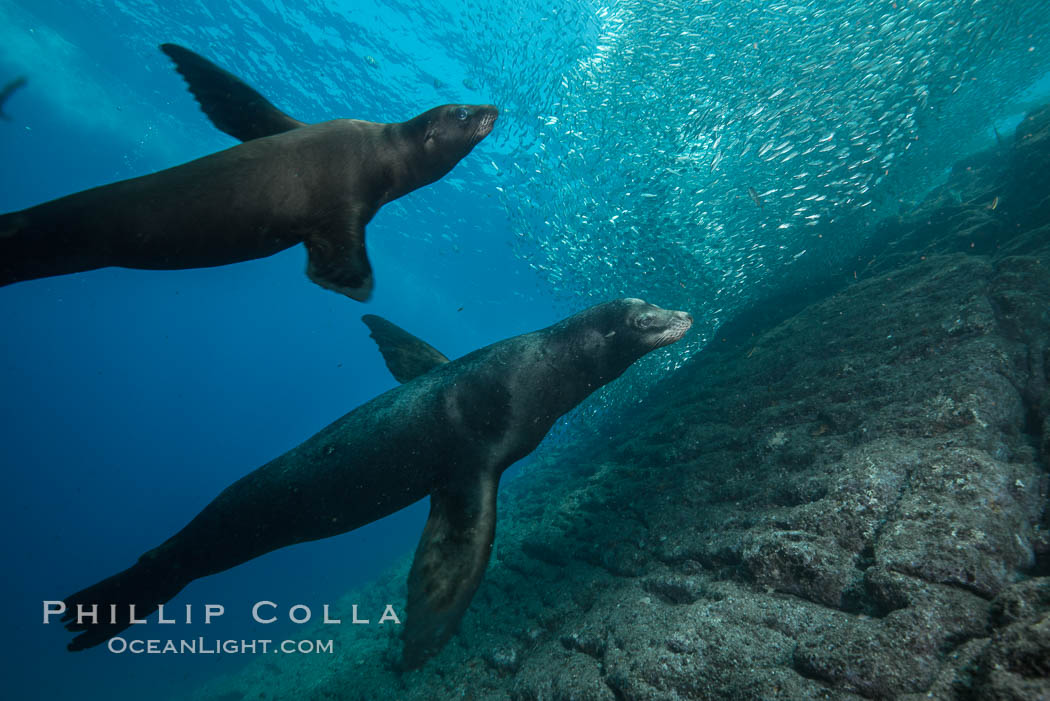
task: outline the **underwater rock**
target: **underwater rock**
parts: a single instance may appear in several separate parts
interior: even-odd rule
[[[580,652],[600,661],[604,656],[607,646],[607,630],[584,629],[570,633],[561,637],[560,642],[565,649]]]
[[[749,540],[744,551],[743,564],[755,583],[766,588],[806,598],[829,606],[842,607],[846,594],[859,574],[854,565],[854,555],[837,546],[832,540],[798,531],[769,531]]]
[[[1009,699],[1019,701],[1050,698],[1050,685],[1046,682],[1050,675],[1050,578],[1040,577],[1008,586],[991,604],[991,621],[994,628],[990,638],[985,637],[968,644],[970,649],[968,656],[954,665],[957,672],[942,696],[976,701],[983,699]]]
[[[1003,591],[992,603],[992,615],[995,625],[1002,626],[1037,618],[1044,612],[1050,608],[1050,578],[1040,577],[1012,585]]]
[[[519,674],[508,696],[514,701],[617,701],[612,689],[604,682],[600,664],[590,657],[551,650],[543,650],[536,654],[538,664],[527,672]],[[550,670],[558,670],[557,674],[552,675]],[[501,698],[495,694],[487,698]]]
[[[971,666],[972,679],[967,683],[961,682],[956,686],[959,697],[967,699],[1014,699],[1021,701],[1050,698],[1047,681],[1050,676],[1050,612],[1044,610],[1041,616],[1012,624],[1001,630],[996,631],[992,639],[983,649]]]
[[[495,650],[485,657],[487,663],[494,669],[502,674],[511,674],[517,671],[520,665],[520,662],[517,650],[512,647],[508,647]]]
[[[671,604],[691,604],[706,595],[704,584],[699,578],[676,575],[670,575],[651,578],[645,582],[645,589]]]
[[[1018,127],[1010,143],[969,157],[955,164],[946,182],[929,193],[917,207],[880,223],[870,241],[858,255],[858,277],[881,274],[904,265],[920,262],[929,256],[954,252],[997,254],[1029,254],[1045,246],[1050,234],[1050,171],[1045,167],[1050,160],[1050,105],[1030,112]]]
[[[521,542],[521,549],[522,553],[529,557],[547,564],[558,566],[564,566],[567,562],[567,558],[562,550],[548,542],[536,539],[527,539]]]
[[[1050,159],[1050,104],[1029,113],[1017,128],[1012,153],[1011,185],[1012,192],[1010,206],[1024,224],[1030,227],[1045,224],[1050,216],[1050,173],[1046,167]]]

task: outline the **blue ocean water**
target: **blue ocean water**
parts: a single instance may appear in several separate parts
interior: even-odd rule
[[[494,102],[503,112],[494,132],[446,178],[385,207],[368,228],[377,285],[374,301],[360,305],[309,283],[300,247],[267,259],[214,269],[162,272],[109,269],[18,284],[0,290],[0,320],[5,330],[0,369],[0,421],[7,488],[0,523],[7,574],[0,586],[1,653],[12,699],[142,699],[162,689],[173,696],[245,661],[235,658],[120,656],[98,649],[71,655],[59,625],[41,625],[41,606],[118,571],[177,530],[225,486],[394,384],[358,317],[373,312],[395,321],[451,356],[548,324],[594,301],[628,295],[692,311],[698,322],[690,343],[665,351],[590,405],[592,415],[639,398],[645,385],[703,346],[719,323],[763,292],[797,278],[835,270],[845,276],[868,221],[916,203],[957,157],[990,143],[1047,93],[1049,9],[1041,3],[921,2],[520,2],[405,2],[77,3],[0,1],[0,82],[25,74],[29,83],[4,105],[13,121],[0,124],[0,149],[5,165],[0,212],[19,209],[85,188],[171,166],[235,144],[209,124],[157,45],[171,40],[190,47],[246,79],[284,110],[308,122],[339,116],[397,122],[444,102]],[[206,629],[180,627],[179,635],[246,636],[242,602],[325,603],[368,579],[415,547],[427,511],[425,502],[351,534],[280,551],[192,585],[177,601],[226,603],[231,614]]]

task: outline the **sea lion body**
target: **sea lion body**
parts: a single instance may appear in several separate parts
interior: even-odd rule
[[[353,165],[367,160],[375,165],[387,160],[377,146],[381,125],[351,120],[335,120],[244,143],[169,169],[79,192],[0,218],[0,238],[6,252],[18,249],[25,278],[112,266],[151,269],[176,269],[222,265],[272,255],[348,219],[356,200],[380,203],[385,178],[376,178],[377,166],[364,172]],[[70,270],[56,269],[65,263]]]
[[[450,363],[436,360],[434,368],[348,413],[305,442],[232,484],[173,537],[142,556],[134,566],[66,599],[68,629],[81,634],[69,645],[73,651],[99,644],[128,627],[128,605],[134,605],[137,617],[145,617],[196,578],[214,574],[284,546],[340,534],[384,517],[429,495],[432,508],[409,576],[405,631],[405,662],[410,668],[421,664],[451,637],[483,575],[494,538],[496,490],[501,473],[511,464],[532,452],[557,420],[595,390],[616,378],[644,353],[679,340],[692,323],[689,316],[630,299],[600,304],[543,330],[501,341]],[[123,616],[115,623],[79,622],[76,608],[97,605],[105,612],[115,603]]]
[[[382,205],[443,177],[489,133],[499,111],[488,105],[443,105],[405,122],[385,124],[342,118],[308,126],[283,114],[239,80],[186,49],[165,45],[195,82],[191,84],[209,116],[216,114],[228,130],[248,139],[242,144],[162,171],[86,190],[0,217],[0,285],[111,266],[158,270],[220,266],[267,256],[303,242],[309,254],[308,275],[315,283],[364,302],[374,286],[364,243],[365,226]],[[246,102],[243,113],[235,108]]]
[[[459,363],[438,368],[411,383],[395,388],[348,413],[290,451],[255,470],[228,487],[177,535],[142,558],[165,564],[193,579],[216,573],[281,547],[341,534],[391,514],[431,494],[439,485],[454,480],[461,469],[485,470],[516,461],[533,450],[549,428],[545,421],[519,426],[510,423],[492,424],[493,418],[508,413],[529,414],[527,406],[514,409],[508,403],[514,392],[515,377],[509,383],[493,376],[502,356],[513,362],[521,359],[521,348],[505,346],[480,350]],[[506,434],[497,441],[487,439],[497,433]]]

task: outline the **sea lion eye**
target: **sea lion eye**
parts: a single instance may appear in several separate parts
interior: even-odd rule
[[[654,314],[650,313],[646,313],[639,316],[635,322],[637,327],[641,329],[646,329],[654,325],[656,319]]]
[[[463,121],[467,120],[471,113],[466,108],[460,107],[454,111],[454,115],[458,120]]]

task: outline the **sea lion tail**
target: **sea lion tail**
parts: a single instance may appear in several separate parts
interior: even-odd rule
[[[107,641],[132,625],[132,619],[142,620],[176,595],[185,586],[170,569],[159,567],[144,560],[140,561],[133,566],[74,594],[64,600],[66,611],[62,619],[67,630],[73,633],[80,633],[66,646],[69,651],[77,651],[89,648]]]

